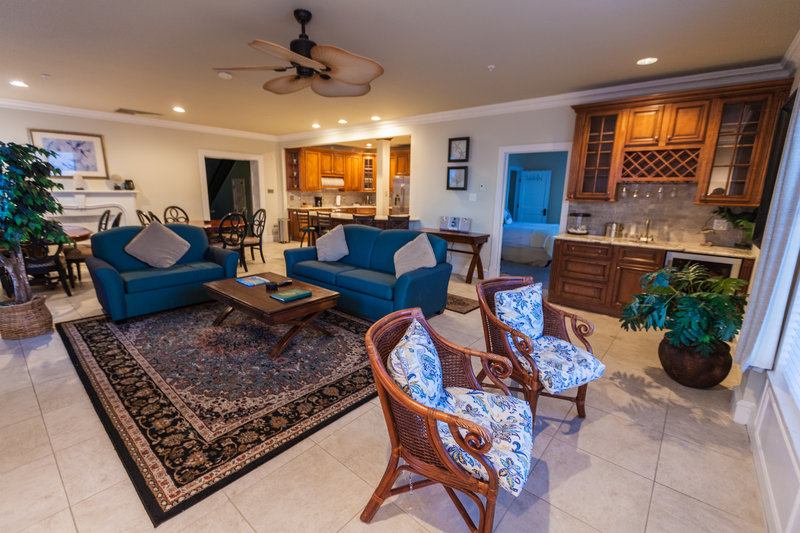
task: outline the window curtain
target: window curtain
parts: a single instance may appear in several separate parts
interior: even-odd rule
[[[742,371],[751,368],[769,370],[773,368],[791,292],[800,249],[800,125],[797,120],[800,107],[796,101],[793,111],[767,222],[763,244],[754,276],[748,305],[735,354],[735,361],[742,365]]]

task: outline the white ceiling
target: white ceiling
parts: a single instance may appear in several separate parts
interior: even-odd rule
[[[344,117],[351,125],[367,123],[376,114],[386,119],[512,101],[630,82],[779,61],[800,27],[800,0],[493,0],[373,0],[369,2],[350,0],[74,0],[59,2],[40,0],[3,0],[0,9],[0,45],[4,51],[0,71],[0,97],[104,111],[126,108],[162,113],[164,119],[278,135],[309,131],[314,121],[326,128],[340,127],[335,121]],[[261,84],[281,73],[261,72],[236,73],[231,81],[220,80],[211,67],[271,63],[268,57],[246,46],[256,37],[285,45],[300,33],[291,11],[301,6],[314,14],[306,33],[319,44],[332,44],[382,63],[386,73],[373,82],[370,94],[356,98],[324,98],[308,90],[281,96],[264,91]],[[658,56],[657,64],[643,68],[634,64],[637,57]],[[13,78],[28,82],[28,89],[9,86]],[[187,108],[185,115],[171,112],[173,104]]]

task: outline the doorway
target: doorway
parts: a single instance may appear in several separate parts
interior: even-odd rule
[[[253,198],[252,194],[253,188],[249,162],[205,157],[206,173],[206,188],[208,197],[210,216],[211,220],[221,220],[226,214],[234,212],[243,214],[248,221],[253,214]]]
[[[498,165],[498,183],[495,216],[492,249],[491,274],[495,276],[504,274],[531,276],[547,290],[554,239],[563,229],[566,217],[565,184],[571,142],[549,144],[501,147]]]

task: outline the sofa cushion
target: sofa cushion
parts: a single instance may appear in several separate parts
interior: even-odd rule
[[[424,327],[414,318],[401,339],[391,352],[388,359],[388,373],[393,379],[412,399],[426,406],[436,408],[440,402],[444,393],[442,369],[438,355],[431,339]]]
[[[316,242],[317,260],[325,262],[337,261],[349,254],[348,248],[343,225],[338,225],[325,235],[319,237]]]
[[[152,267],[163,269],[173,266],[191,247],[190,243],[162,224],[154,221],[140,232],[124,247],[124,251]]]
[[[423,234],[419,234],[418,236],[397,250],[393,256],[395,276],[399,277],[408,272],[422,268],[430,268],[435,267],[437,263],[427,235]]]
[[[193,283],[206,282],[224,278],[224,269],[220,265],[206,261],[185,263],[162,269],[147,269],[124,272],[119,274],[123,280],[126,293],[134,293]]]
[[[373,247],[378,236],[382,231],[377,228],[354,224],[346,224],[344,227],[345,235],[349,253],[339,261],[343,263],[355,266],[360,268],[369,269],[372,255]]]
[[[534,341],[533,352],[532,356],[539,372],[539,380],[547,392],[554,394],[591,382],[601,377],[606,366],[590,353],[564,340],[548,336],[542,336]],[[529,371],[529,365],[525,359],[520,358],[521,365]],[[511,350],[516,352],[515,347]]]
[[[298,275],[333,285],[337,285],[337,277],[339,273],[355,270],[355,267],[341,262],[326,262],[315,260],[308,260],[299,262],[293,265],[293,272]]]
[[[92,255],[108,263],[119,271],[138,270],[148,268],[148,265],[125,252],[124,247],[139,233],[145,229],[139,226],[122,226],[93,234],[91,238]],[[191,248],[179,259],[178,264],[203,260],[208,247],[208,241],[203,228],[184,224],[167,224],[166,227],[173,231],[190,244]]]
[[[375,296],[387,300],[393,300],[394,287],[397,280],[393,274],[371,270],[355,269],[340,273],[337,277],[337,286],[349,289],[362,293]]]

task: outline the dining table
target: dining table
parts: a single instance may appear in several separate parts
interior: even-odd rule
[[[76,225],[62,225],[62,229],[67,236],[71,241],[76,242],[87,240],[91,237],[92,231],[82,226]]]

